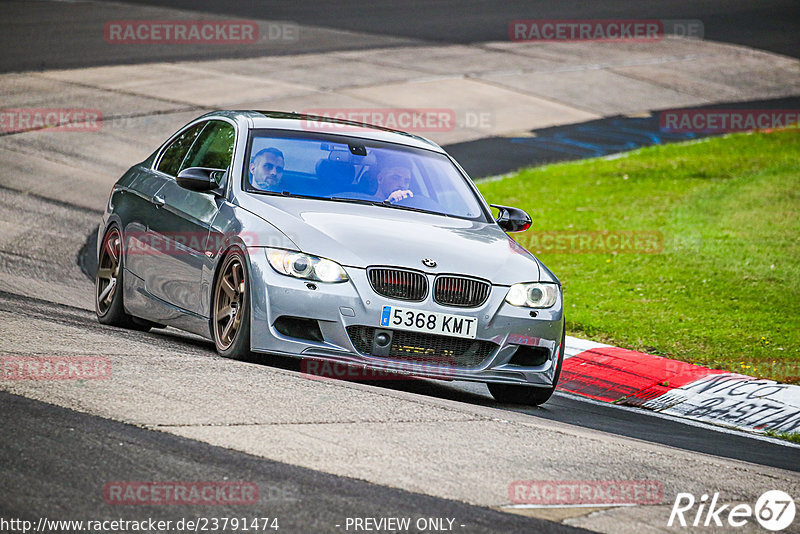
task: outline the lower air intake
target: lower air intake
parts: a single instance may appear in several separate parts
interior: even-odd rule
[[[492,353],[497,348],[496,344],[486,341],[395,330],[392,333],[392,341],[388,356],[380,357],[407,362],[436,366],[466,368],[478,368]],[[370,357],[376,328],[367,326],[349,326],[347,331],[357,351]]]

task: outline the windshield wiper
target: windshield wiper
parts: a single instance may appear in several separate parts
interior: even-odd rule
[[[409,211],[438,215],[448,217],[454,217],[446,213],[393,203],[385,200],[381,201],[365,199],[345,197],[333,197],[306,195],[292,193],[288,191],[276,192],[278,191],[253,191],[257,193],[282,197],[303,198],[353,203],[385,207]]]
[[[344,202],[349,202],[362,204],[373,205],[379,205],[377,206],[383,205],[383,202],[379,201],[364,199],[353,198],[345,197],[322,197],[330,200]]]
[[[363,199],[357,199],[345,197],[328,197],[330,200],[346,202],[350,202],[369,205],[372,205],[417,212],[451,217],[451,215],[441,212],[424,209],[405,205],[401,205],[387,201],[382,201]]]
[[[441,212],[415,207],[390,203],[388,201],[384,201],[379,204],[393,208],[424,213],[439,215],[447,217],[451,217],[448,214]]]
[[[259,190],[255,189],[253,190],[248,190],[248,192],[267,195],[271,196],[282,197],[300,198],[317,199],[325,199],[326,197],[317,196],[311,195],[306,195],[294,193],[287,191],[275,191]]]

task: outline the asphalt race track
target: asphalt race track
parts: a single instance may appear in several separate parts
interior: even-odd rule
[[[5,246],[0,258],[0,318],[5,332],[2,352],[19,355],[94,354],[112,358],[115,371],[109,384],[31,384],[3,382],[6,390],[51,403],[45,404],[6,394],[2,397],[4,454],[3,493],[3,516],[66,519],[140,518],[152,516],[165,519],[224,513],[219,509],[156,507],[121,508],[100,502],[103,484],[116,480],[244,480],[257,482],[262,494],[288,489],[303,497],[290,502],[259,501],[265,512],[279,516],[287,531],[338,531],[339,518],[406,514],[458,518],[466,532],[493,531],[561,531],[562,525],[517,522],[533,518],[495,520],[496,511],[452,501],[493,503],[482,494],[479,480],[499,467],[481,450],[464,449],[479,434],[488,447],[543,445],[534,457],[553,467],[532,470],[521,457],[505,459],[499,486],[543,472],[542,478],[590,479],[658,477],[668,489],[713,487],[738,492],[749,486],[764,490],[769,483],[784,487],[799,482],[800,448],[772,440],[657,417],[645,412],[588,402],[562,394],[540,409],[521,409],[496,404],[482,385],[420,381],[360,383],[305,380],[295,360],[270,359],[256,366],[218,358],[209,342],[171,329],[142,334],[98,325],[90,306],[92,285],[76,261],[99,214],[93,211],[0,188],[4,216],[32,229]],[[630,525],[666,520],[665,507],[638,507],[650,514]],[[459,443],[442,458],[421,459],[459,436]],[[180,436],[254,453],[244,454],[185,440]],[[465,457],[490,461],[467,468],[461,463]],[[406,433],[417,425],[430,428],[419,435]],[[54,404],[103,417],[94,417],[50,406]],[[511,425],[516,437],[494,434]],[[366,491],[370,499],[341,499]],[[454,499],[431,498],[444,493],[464,496]],[[447,479],[459,484],[456,488],[442,489]],[[386,482],[367,486],[358,479]],[[276,401],[285,415],[273,414]],[[263,464],[256,456],[275,459]],[[503,501],[502,489],[493,502]],[[125,426],[108,418],[133,423]],[[392,488],[418,488],[410,492]]]
[[[636,409],[589,401],[571,394],[559,392],[543,406],[534,408],[506,407],[500,405],[492,398],[485,385],[466,382],[450,382],[430,380],[364,382],[370,386],[408,392],[427,397],[444,399],[516,411],[536,418],[561,422],[622,436],[702,453],[715,455],[800,472],[800,447],[788,447],[774,440],[759,440],[756,444],[752,435],[741,432],[727,430],[704,424],[691,425],[683,421]],[[78,253],[77,261],[88,280],[93,280],[96,264],[93,254],[96,244],[96,233],[92,231]],[[301,372],[299,361],[285,358],[264,359],[264,363],[297,373]],[[206,342],[209,354],[213,354],[213,342]]]
[[[248,517],[277,518],[280,529],[292,532],[335,531],[335,524],[344,525],[347,517],[406,517],[433,510],[441,517],[457,518],[459,530],[471,532],[510,532],[575,533],[587,531],[553,523],[376,485],[271,461],[163,433],[149,431],[0,392],[0,417],[5,421],[3,433],[15,436],[14,442],[0,449],[0,471],[4,484],[4,497],[0,505],[0,517],[14,517],[37,522],[39,517],[67,519],[92,518],[142,520],[142,510],[118,507],[102,517],[97,514],[104,505],[101,489],[108,481],[164,479],[175,480],[218,480],[224,478],[257,483],[260,495],[259,506],[246,509]],[[159,519],[172,521],[203,516],[230,517],[242,516],[241,508],[234,506],[202,507],[176,504],[158,515]],[[64,502],[70,503],[67,515],[64,509]]]
[[[800,55],[797,36],[800,31],[800,10],[793,0],[696,1],[686,0],[664,2],[660,0],[591,2],[576,0],[553,2],[542,0],[523,2],[508,0],[493,2],[447,0],[438,2],[416,1],[314,2],[306,3],[289,1],[243,2],[232,0],[134,0],[123,3],[110,1],[107,8],[80,2],[65,2],[55,8],[46,2],[4,1],[5,20],[0,23],[0,47],[8,52],[0,58],[0,72],[184,59],[202,59],[361,49],[377,45],[397,46],[429,42],[462,44],[507,40],[509,22],[518,19],[632,19],[703,20],[705,39],[744,45],[795,57]],[[159,6],[234,17],[281,21],[330,29],[304,32],[303,38],[287,47],[278,42],[243,47],[232,45],[221,47],[168,47],[149,45],[117,49],[102,46],[103,40],[92,36],[110,18],[138,19],[152,17],[146,6]],[[132,7],[121,18],[117,10],[120,5]]]
[[[387,0],[375,2],[325,2],[305,5],[287,0],[262,2],[254,4],[208,0],[133,0],[137,3],[177,7],[207,12],[267,19],[286,20],[344,30],[448,43],[469,43],[502,40],[508,37],[508,22],[519,19],[603,19],[614,18],[637,19],[701,19],[705,25],[705,39],[740,44],[795,56],[799,54],[796,37],[800,22],[800,12],[791,0],[767,1],[749,0],[733,2],[718,0],[702,2],[683,0],[664,2],[649,0],[632,3],[622,0],[591,2],[576,0],[553,2],[538,0],[523,2],[505,0],[488,3],[475,0],[460,2],[456,0],[432,2],[421,0],[400,3]]]
[[[9,164],[0,174],[0,356],[86,356],[108,358],[114,370],[108,380],[64,381],[0,381],[0,532],[2,520],[137,519],[177,520],[202,517],[277,517],[282,532],[353,532],[347,518],[452,518],[454,532],[689,532],[665,527],[676,493],[720,494],[728,502],[754,502],[764,491],[778,489],[800,496],[800,445],[557,393],[546,405],[535,409],[497,404],[482,384],[420,380],[360,382],[308,379],[295,359],[265,358],[254,364],[219,358],[211,342],[171,328],[142,333],[98,324],[93,307],[94,236],[112,174],[101,150],[129,144],[132,155],[162,134],[156,121],[146,140],[132,141],[114,129],[108,146],[97,133],[85,147],[91,173],[71,166],[65,154],[47,152],[54,140],[4,132],[0,155]],[[328,2],[324,3],[136,0],[125,2],[4,2],[0,33],[0,72],[250,57],[374,49],[440,43],[464,44],[507,39],[508,21],[519,18],[631,18],[702,19],[707,39],[745,45],[797,57],[800,14],[796,1],[710,1],[580,2]],[[616,116],[533,130],[531,136],[485,138],[447,146],[476,175],[503,173],[526,164],[601,155],[634,147],[613,145],[617,128],[635,129],[645,139],[657,132],[653,117]],[[291,47],[270,41],[247,47],[104,47],[97,31],[109,17],[134,19],[160,16],[163,5],[175,16],[219,16],[284,21],[299,25],[306,37]],[[663,489],[663,499],[649,505],[580,507],[510,507],[510,487],[518,480],[604,481],[655,480]],[[104,487],[115,481],[247,481],[258,486],[259,500],[251,506],[115,506],[104,499]],[[731,106],[798,108],[798,96],[734,102]],[[163,114],[194,115],[203,106],[164,101]],[[25,90],[11,73],[3,80],[16,100]],[[124,88],[109,90],[122,100],[138,98]],[[70,89],[95,91],[88,83],[72,82]],[[762,532],[753,522],[740,532]]]

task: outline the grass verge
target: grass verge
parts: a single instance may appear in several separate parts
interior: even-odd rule
[[[586,160],[527,169],[506,178],[477,184],[488,202],[519,207],[530,213],[535,223],[530,231],[513,236],[536,255],[563,281],[568,334],[720,369],[792,383],[800,382],[800,134],[796,129],[709,138],[696,142],[649,147],[614,158]],[[643,244],[658,238],[658,246],[643,245],[627,251],[609,236],[621,231],[623,236],[643,236]]]
[[[800,443],[800,433],[792,432],[783,432],[772,430],[766,430],[764,435],[771,437],[784,440],[795,443]]]

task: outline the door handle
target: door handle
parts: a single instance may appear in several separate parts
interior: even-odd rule
[[[159,207],[164,206],[165,202],[164,198],[156,195],[152,197],[151,202],[157,206],[155,207]]]

